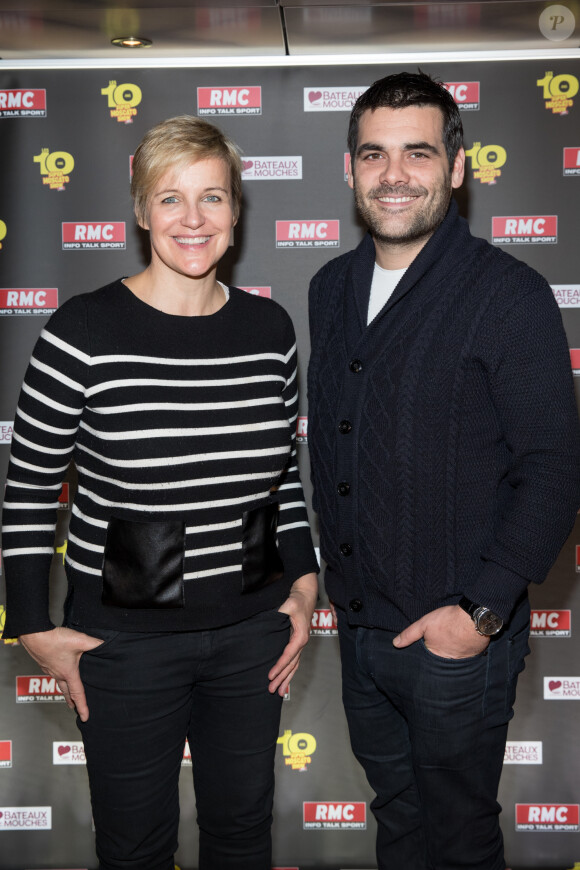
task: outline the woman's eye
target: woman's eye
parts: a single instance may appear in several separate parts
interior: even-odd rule
[[[177,202],[177,197],[173,196],[168,196],[161,201],[164,203],[173,203]]]
[[[209,195],[204,198],[204,201],[209,202],[217,202],[221,201],[220,197],[217,195]]]

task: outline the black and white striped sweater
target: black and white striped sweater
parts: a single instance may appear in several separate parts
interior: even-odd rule
[[[37,343],[23,384],[16,416],[3,515],[2,543],[7,587],[7,616],[4,637],[50,629],[48,589],[58,497],[71,457],[77,467],[78,487],[70,523],[66,567],[69,589],[66,610],[67,624],[139,631],[204,629],[234,622],[282,603],[295,579],[317,568],[296,461],[295,438],[297,410],[296,345],[292,321],[278,304],[231,288],[228,302],[214,315],[197,317],[170,316],[142,302],[119,280],[97,291],[72,298],[52,316]],[[183,519],[186,526],[184,572],[185,606],[179,610],[125,609],[101,604],[102,565],[107,526],[112,516],[135,520]],[[284,578],[257,592],[241,596],[242,513],[272,499],[271,490],[279,501],[278,546],[284,565]]]

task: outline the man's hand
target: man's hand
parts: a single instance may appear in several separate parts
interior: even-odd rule
[[[60,627],[48,631],[22,635],[19,639],[24,647],[45,673],[55,678],[69,708],[76,710],[81,720],[86,721],[89,715],[84,689],[79,673],[79,661],[82,653],[101,645],[103,641],[72,629]]]
[[[290,616],[292,630],[290,639],[281,656],[268,675],[270,681],[268,690],[273,694],[276,690],[282,697],[287,690],[289,683],[298,667],[301,651],[309,639],[311,622],[318,595],[318,582],[316,574],[312,573],[301,577],[293,584],[289,596],[278,610]]]
[[[393,640],[393,644],[397,647],[406,647],[423,637],[427,649],[434,654],[443,658],[458,659],[476,656],[485,650],[491,638],[482,636],[476,631],[473,621],[470,616],[457,605],[442,607],[430,612],[420,619],[410,625]]]

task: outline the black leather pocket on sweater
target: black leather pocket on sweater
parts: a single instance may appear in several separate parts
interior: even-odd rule
[[[104,555],[102,603],[106,605],[125,608],[144,608],[167,609],[184,607],[183,567],[185,540],[185,522],[173,520],[167,521],[143,522],[113,517],[109,521]]]
[[[278,552],[276,541],[276,532],[279,507],[277,503],[270,503],[252,509],[243,513],[242,525],[243,529],[242,548],[242,593],[249,593],[264,588],[282,577],[284,571],[282,561]]]

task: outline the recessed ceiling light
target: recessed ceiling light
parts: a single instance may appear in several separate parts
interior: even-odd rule
[[[144,48],[152,46],[152,40],[146,38],[133,36],[123,37],[113,38],[111,41],[113,45],[126,48]]]

